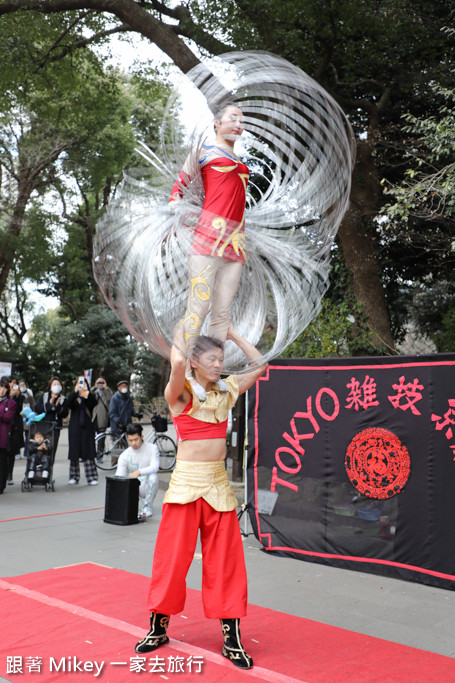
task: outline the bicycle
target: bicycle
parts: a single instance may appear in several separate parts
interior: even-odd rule
[[[118,457],[128,447],[127,434],[126,429],[119,432],[113,432],[107,430],[98,434],[95,438],[96,455],[95,464],[101,470],[109,471],[114,470],[117,466]],[[160,456],[160,471],[169,471],[173,469],[176,460],[177,448],[175,441],[169,436],[163,433],[167,428],[167,419],[155,412],[152,414],[150,422],[140,423],[144,426],[152,425],[153,430],[145,436],[144,441],[148,443],[153,443],[157,445]]]

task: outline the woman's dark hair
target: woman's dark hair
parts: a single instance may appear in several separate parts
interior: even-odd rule
[[[10,394],[10,387],[8,379],[4,376],[5,377],[0,378],[0,386],[7,388],[7,394],[5,395],[9,396]]]
[[[141,424],[139,423],[131,423],[127,425],[127,435],[137,435],[142,436],[143,429]]]
[[[207,351],[216,348],[224,350],[224,343],[217,338],[201,335],[197,339],[193,348],[192,355],[192,359],[195,360],[199,359],[200,356]]]

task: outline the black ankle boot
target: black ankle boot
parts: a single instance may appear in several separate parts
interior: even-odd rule
[[[231,660],[234,665],[243,669],[249,669],[253,667],[253,660],[245,651],[242,646],[240,638],[240,619],[220,619],[224,639],[224,643],[222,651],[223,656]]]
[[[153,651],[162,645],[163,645],[170,641],[166,634],[170,618],[169,616],[152,612],[150,616],[150,630],[145,637],[136,644],[135,648],[135,652],[140,653],[148,653]]]

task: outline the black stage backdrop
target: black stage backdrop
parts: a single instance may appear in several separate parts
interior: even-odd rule
[[[338,359],[283,359],[272,362],[267,372],[249,392],[248,460],[247,465],[249,512],[255,535],[266,550],[335,566],[395,576],[455,590],[455,354],[438,354],[422,357],[378,357]]]

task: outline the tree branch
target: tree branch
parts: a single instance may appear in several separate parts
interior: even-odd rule
[[[107,13],[115,16],[124,24],[156,44],[164,53],[168,55],[181,71],[185,73],[198,64],[200,60],[176,34],[172,26],[168,25],[154,17],[133,0],[7,0],[0,4],[0,16],[19,11],[36,11],[44,14],[63,12],[73,10],[92,10],[102,13]]]
[[[52,51],[58,47],[65,36],[67,36],[72,29],[83,19],[88,16],[92,12],[88,11],[81,16],[83,17],[78,17],[72,22],[67,27],[61,34],[58,38],[49,48],[38,64],[37,69],[41,68],[46,62]]]
[[[89,37],[85,38],[81,38],[67,45],[61,45],[60,42],[65,34],[62,34],[59,38],[49,49],[46,53],[39,61],[35,70],[36,71],[44,67],[46,63],[57,61],[74,52],[89,45],[98,43],[98,42],[111,35],[125,32],[136,31],[126,24],[121,25],[96,33]],[[51,53],[58,48],[59,50],[58,54],[51,55]]]

